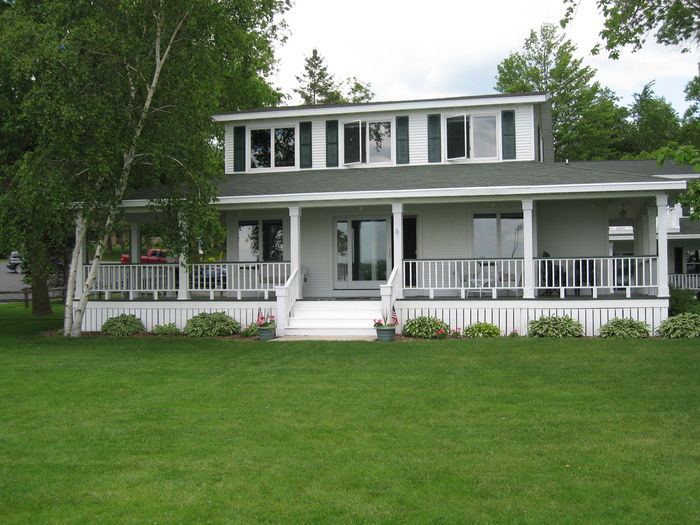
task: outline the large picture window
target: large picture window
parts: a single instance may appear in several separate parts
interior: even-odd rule
[[[484,213],[482,214],[474,214],[474,247],[473,252],[475,258],[518,258],[523,257],[523,213]]]
[[[284,257],[284,244],[283,225],[282,220],[251,220],[249,221],[240,221],[238,229],[238,260],[242,262],[265,261],[281,261]]]
[[[280,128],[258,129],[253,129],[250,133],[250,167],[254,169],[259,168],[282,167],[295,167],[296,149],[295,139],[296,131],[294,127],[278,127]]]
[[[390,163],[392,159],[392,121],[373,121],[365,122],[360,120],[345,123],[343,128],[344,134],[344,164],[371,163]]]

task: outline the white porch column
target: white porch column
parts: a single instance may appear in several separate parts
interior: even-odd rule
[[[86,235],[80,246],[80,253],[78,259],[78,265],[76,275],[76,281],[74,299],[79,300],[82,296],[82,292],[84,284],[84,265],[86,264],[87,252],[87,235]],[[76,219],[75,241],[77,244],[79,237],[79,232],[83,225],[83,217],[79,214]]]
[[[646,214],[643,218],[645,225],[644,255],[658,255],[657,242],[657,209],[654,205],[646,208]]]
[[[403,298],[403,290],[404,286],[403,275],[403,203],[397,202],[399,203],[392,203],[393,225],[393,265],[398,265],[398,269],[396,277],[399,284],[399,291],[396,298]]]
[[[658,292],[658,297],[669,297],[668,274],[668,240],[667,235],[668,213],[667,207],[668,201],[667,195],[657,195],[656,199],[658,223],[658,246],[657,250],[658,260],[657,272]]]
[[[534,290],[534,275],[535,271],[534,258],[534,239],[533,212],[534,204],[532,199],[522,200],[523,220],[523,298],[531,299],[535,297]]]
[[[141,264],[141,225],[138,223],[130,223],[130,264]]]
[[[297,206],[289,207],[290,225],[290,253],[291,273],[297,268],[299,273],[298,279],[299,285],[299,296],[300,298],[303,285],[303,277],[301,269],[301,241],[300,226],[301,208]]]
[[[190,293],[188,289],[189,285],[189,271],[187,258],[185,254],[180,254],[179,258],[178,275],[178,287],[177,300],[189,300],[191,297]],[[180,220],[180,228],[187,229],[187,225],[184,220]]]

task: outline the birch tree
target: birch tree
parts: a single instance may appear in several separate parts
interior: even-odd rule
[[[212,138],[217,132],[211,120],[211,113],[277,103],[281,97],[265,80],[274,65],[272,43],[281,36],[278,18],[289,6],[285,0],[133,0],[18,2],[2,14],[34,30],[43,43],[40,54],[28,56],[42,72],[33,78],[21,110],[36,122],[34,145],[17,163],[33,174],[49,178],[67,191],[44,205],[72,221],[79,217],[68,285],[64,330],[65,335],[79,336],[84,311],[100,265],[107,240],[121,217],[121,201],[138,191],[157,187],[151,208],[165,224],[186,221],[188,229],[176,228],[169,237],[171,250],[192,255],[198,243],[220,229],[218,215],[209,204],[215,199],[216,178],[211,161]],[[89,234],[94,241],[94,254],[78,301],[75,295],[81,243]]]

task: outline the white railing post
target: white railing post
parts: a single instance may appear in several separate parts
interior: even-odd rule
[[[668,199],[667,195],[657,195],[656,199],[657,209],[658,246],[657,251],[658,258],[657,261],[657,283],[658,281],[657,294],[658,297],[669,297],[668,274],[668,257],[667,253],[668,247],[668,237],[667,233],[668,223],[668,208],[667,210]]]
[[[181,254],[179,262],[178,273],[179,278],[177,300],[189,300],[190,298],[189,286],[190,274],[186,258],[184,254]]]
[[[392,203],[393,225],[393,267],[398,268],[396,277],[398,288],[398,298],[403,298],[403,283],[404,285],[403,272],[403,203],[397,202],[399,203]]]
[[[288,301],[289,289],[284,286],[275,286],[276,298],[276,332],[278,336],[284,336],[286,332],[286,328],[288,324]]]
[[[534,259],[533,206],[533,201],[529,199],[522,200],[523,220],[523,298],[534,298],[534,274],[535,270]]]

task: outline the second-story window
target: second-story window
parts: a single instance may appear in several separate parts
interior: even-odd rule
[[[256,168],[287,167],[291,167],[295,166],[295,127],[280,127],[278,128],[254,129],[250,131],[250,168]]]
[[[344,164],[368,163],[390,163],[392,159],[392,121],[361,121],[360,120],[344,123]]]
[[[497,119],[496,115],[472,116],[463,114],[450,116],[445,119],[446,143],[446,159],[451,160],[468,159],[473,158],[477,159],[498,158],[497,133]]]

